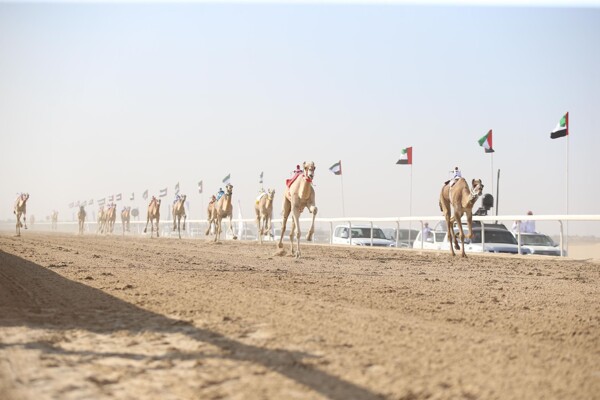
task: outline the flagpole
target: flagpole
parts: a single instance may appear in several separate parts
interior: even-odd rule
[[[566,209],[566,214],[569,215],[569,140],[569,136],[568,112],[567,115],[567,120],[566,153]],[[565,243],[567,253],[568,255],[569,239],[569,221],[566,221],[566,245]]]
[[[341,216],[345,217],[345,208],[344,191],[343,178],[343,174],[340,174],[341,182],[342,201],[342,211],[343,215]]]
[[[493,195],[494,191],[494,174],[493,159],[493,155],[494,153],[492,151],[491,156],[491,186],[491,192]]]

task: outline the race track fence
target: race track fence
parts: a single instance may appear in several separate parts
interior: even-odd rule
[[[571,221],[600,221],[600,215],[500,215],[496,216],[473,216],[473,220],[481,222],[482,228],[482,244],[485,244],[485,223],[496,223],[500,221],[553,221],[559,223],[561,256],[563,256],[565,242],[564,229],[564,223]],[[329,244],[332,243],[334,225],[352,225],[353,223],[368,224],[373,228],[376,223],[382,223],[395,224],[398,232],[402,224],[410,224],[415,223],[422,230],[425,222],[440,222],[445,221],[444,216],[435,216],[395,217],[384,217],[380,218],[366,217],[316,218],[314,223],[329,224]],[[54,228],[51,222],[35,222],[35,228],[40,227],[45,230],[55,230],[63,232],[66,230],[77,233],[78,227],[78,221],[59,221]],[[208,227],[207,220],[187,220],[184,235],[191,237],[202,236]],[[255,227],[256,219],[232,219],[235,231],[241,222],[243,229],[240,239],[252,239],[252,232],[247,226]],[[177,233],[172,231],[172,220],[161,220],[162,237],[177,237]],[[142,234],[142,227],[146,225],[146,221],[136,220],[130,222],[132,233]],[[85,223],[87,233],[97,233],[97,221],[90,221]],[[113,235],[122,235],[122,222],[117,220],[114,227]],[[311,222],[313,218],[301,218],[300,222],[304,232],[308,231],[306,225]],[[272,220],[273,225],[282,226],[282,218]],[[521,242],[519,229],[517,236],[517,241],[520,253]],[[223,220],[225,233],[228,228],[228,220]],[[400,235],[396,235],[396,247],[400,245]],[[288,233],[291,226],[291,217],[288,221]],[[5,231],[10,223],[3,223]],[[423,241],[421,241],[421,250],[423,247]],[[371,245],[373,239],[371,233]]]

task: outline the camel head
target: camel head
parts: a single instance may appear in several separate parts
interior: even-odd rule
[[[233,195],[232,194],[233,189],[233,185],[229,184],[227,184],[225,194],[229,196]]]
[[[483,190],[484,186],[481,180],[479,179],[473,179],[472,182],[471,199],[474,201],[479,197],[482,195]]]
[[[304,175],[310,179],[311,181],[314,177],[314,173],[316,168],[314,162],[310,161],[311,162],[305,162],[303,163]]]
[[[275,190],[273,189],[268,189],[267,193],[267,197],[269,201],[273,201],[273,200],[275,194]]]
[[[186,199],[186,195],[184,194],[180,196],[180,201],[183,203],[185,203]]]

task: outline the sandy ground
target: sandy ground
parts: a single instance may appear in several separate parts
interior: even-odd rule
[[[300,262],[288,256],[275,256],[275,245],[227,241],[216,245],[203,240],[184,240],[27,233],[20,238],[0,233],[0,391],[2,399],[295,399],[600,399],[600,263],[537,257],[472,255],[466,260],[444,253],[306,245]]]

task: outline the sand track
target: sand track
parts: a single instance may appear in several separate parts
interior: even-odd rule
[[[21,238],[0,233],[0,391],[5,399],[146,398],[176,399],[263,398],[402,399],[483,398],[488,399],[597,398],[600,391],[600,265],[592,262],[526,257],[472,256],[466,261],[443,253],[424,253],[387,249],[305,246],[302,260],[275,256],[275,245],[225,241],[221,244],[183,240],[25,233]]]

